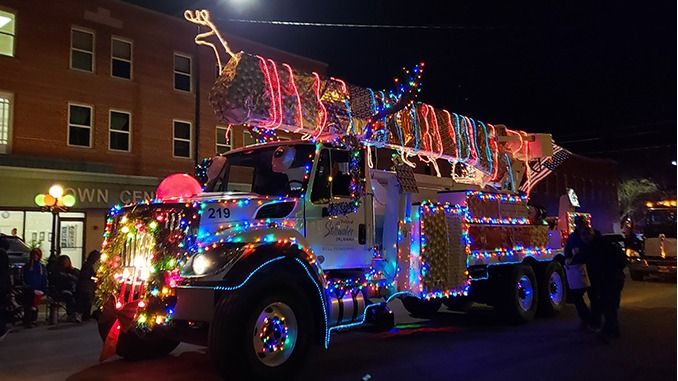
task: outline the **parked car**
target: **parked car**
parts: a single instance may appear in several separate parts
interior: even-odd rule
[[[28,262],[29,257],[31,249],[21,238],[14,236],[4,234],[0,233],[0,240],[7,241],[8,245],[7,253],[9,258],[9,263],[11,268],[17,267],[21,267]]]
[[[21,270],[26,263],[27,263],[31,253],[31,249],[21,238],[5,234],[0,233],[0,240],[7,241],[7,255],[9,258],[9,266],[12,279],[12,284],[21,284],[22,278],[22,274]]]

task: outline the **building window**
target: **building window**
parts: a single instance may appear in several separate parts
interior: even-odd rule
[[[74,69],[90,72],[94,72],[94,33],[89,31],[73,28],[71,31],[71,68]]]
[[[130,151],[131,125],[131,114],[128,112],[111,110],[109,114],[109,149],[117,151]]]
[[[68,141],[68,145],[73,146],[86,147],[91,148],[92,116],[92,107],[84,105],[69,104],[69,108]]]
[[[179,54],[174,54],[174,89],[190,92],[191,90],[191,57]]]
[[[256,144],[258,143],[257,141],[252,135],[249,131],[245,130],[243,132],[243,146],[247,146]]]
[[[12,121],[12,103],[13,99],[12,94],[0,92],[0,154],[5,154],[10,152]]]
[[[11,56],[13,57],[15,54],[15,29],[16,19],[14,14],[12,13],[0,10],[0,55]]]
[[[225,153],[231,150],[232,146],[232,142],[233,132],[231,128],[217,126],[216,129],[216,154],[220,154]]]
[[[132,79],[132,43],[128,41],[117,38],[112,38],[111,43],[111,76],[119,78],[128,79]]]
[[[181,158],[191,158],[191,123],[183,121],[176,121],[175,119],[173,129],[173,156]]]

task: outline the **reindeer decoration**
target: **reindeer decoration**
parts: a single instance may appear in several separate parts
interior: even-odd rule
[[[354,86],[336,78],[323,78],[317,73],[299,71],[284,63],[242,52],[234,53],[211,19],[208,10],[185,11],[185,19],[209,30],[194,37],[196,44],[212,48],[219,66],[220,74],[209,94],[210,101],[219,119],[228,124],[249,126],[255,133],[274,135],[276,130],[302,134],[304,139],[330,139],[345,135],[354,135],[365,144],[395,150],[406,165],[415,166],[409,159],[416,156],[423,162],[431,164],[437,175],[441,176],[438,164],[439,160],[447,160],[452,164],[454,180],[478,183],[495,182],[499,185],[511,166],[502,159],[505,153],[513,154],[513,146],[499,142],[511,131],[502,126],[496,126],[404,98],[401,94]],[[417,89],[423,63],[413,69],[416,75],[409,90]],[[222,56],[228,57],[225,63]],[[455,170],[460,165],[464,168]]]

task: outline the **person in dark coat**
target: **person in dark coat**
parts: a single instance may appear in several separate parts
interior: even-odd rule
[[[0,239],[0,341],[4,339],[8,333],[7,324],[7,307],[11,285],[9,267],[9,260],[7,252],[8,247],[8,243],[5,239]]]
[[[585,259],[591,283],[589,296],[592,300],[591,319],[595,328],[601,328],[600,322],[604,320],[599,335],[606,341],[610,338],[620,337],[618,314],[625,276],[623,271],[626,265],[626,257],[622,248],[603,236],[597,230],[588,230],[582,236],[585,249]]]
[[[55,297],[56,301],[63,302],[65,303],[69,321],[81,322],[80,314],[77,310],[76,299],[76,290],[80,272],[79,270],[73,267],[70,258],[66,255],[61,255],[56,259],[55,272],[53,276]]]
[[[81,269],[76,289],[77,297],[78,310],[82,317],[83,322],[91,317],[91,313],[95,290],[95,283],[94,278],[96,274],[97,264],[100,258],[101,253],[95,249],[89,253]]]
[[[618,312],[620,305],[622,291],[624,286],[625,278],[624,269],[628,263],[623,249],[615,243],[599,235],[593,239],[599,240],[596,246],[600,257],[599,261],[600,293],[601,310],[604,320],[600,335],[606,341],[610,338],[619,338],[620,332],[618,317]]]
[[[580,329],[597,329],[600,325],[600,305],[599,300],[598,283],[594,284],[594,280],[591,276],[591,266],[589,263],[594,252],[589,237],[593,235],[593,231],[586,220],[583,216],[576,216],[574,220],[575,228],[573,232],[569,235],[564,250],[566,264],[581,265],[585,265],[588,273],[591,286],[587,288],[568,290],[570,299],[575,306],[580,320]],[[586,303],[584,299],[584,294],[587,294],[590,302],[590,308]]]
[[[23,277],[24,283],[23,294],[24,318],[24,325],[27,329],[34,325],[37,318],[37,308],[34,306],[36,293],[45,293],[47,288],[47,272],[45,266],[41,263],[42,255],[42,251],[38,248],[31,249],[29,260],[23,267]]]

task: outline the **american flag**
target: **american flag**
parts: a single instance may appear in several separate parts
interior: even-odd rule
[[[562,147],[553,143],[553,152],[552,156],[540,159],[531,165],[528,165],[527,172],[527,177],[520,189],[521,191],[529,194],[534,187],[542,180],[555,170],[555,169],[572,155],[572,153]]]

